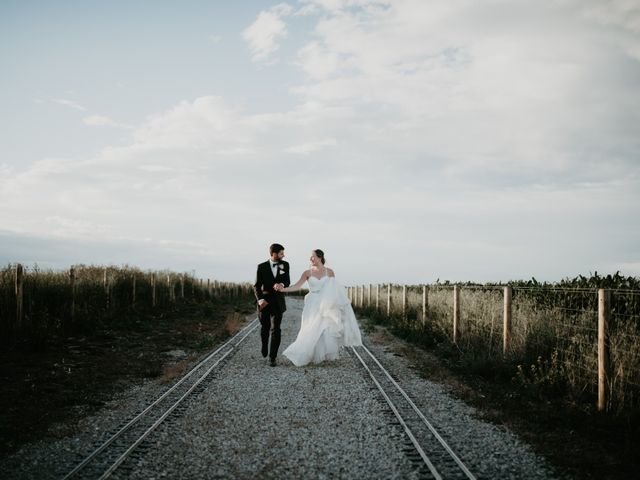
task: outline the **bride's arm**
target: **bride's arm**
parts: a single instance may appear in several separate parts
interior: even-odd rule
[[[308,269],[302,273],[302,274],[298,282],[295,284],[291,286],[284,288],[279,291],[283,292],[292,292],[300,290],[302,285],[303,285],[308,278],[309,273]]]

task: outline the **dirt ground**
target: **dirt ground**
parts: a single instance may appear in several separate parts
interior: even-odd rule
[[[365,321],[366,327],[373,339],[391,347],[394,354],[406,357],[418,373],[425,378],[447,386],[451,394],[476,408],[482,418],[495,424],[508,427],[546,459],[563,478],[613,480],[637,478],[640,470],[640,423],[637,418],[614,418],[581,410],[578,406],[559,401],[555,402],[528,399],[518,395],[510,385],[491,383],[480,377],[462,374],[449,367],[442,359],[431,353],[394,336],[381,326],[370,324]]]
[[[14,342],[4,347],[0,355],[0,376],[2,387],[0,398],[0,458],[7,456],[22,445],[45,435],[62,437],[70,433],[64,429],[64,423],[87,415],[97,410],[116,393],[138,383],[145,378],[154,378],[165,383],[181,374],[188,362],[237,331],[247,314],[253,310],[253,303],[248,299],[232,305],[227,302],[206,305],[182,305],[173,312],[140,318],[127,324],[103,329],[86,336],[48,336],[45,344],[36,351],[28,342]],[[181,350],[185,353],[178,361],[166,352]]]

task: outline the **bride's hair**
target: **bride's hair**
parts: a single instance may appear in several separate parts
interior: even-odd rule
[[[321,261],[323,265],[325,264],[325,260],[324,253],[323,251],[319,249],[315,249],[314,252],[318,258],[320,258]]]

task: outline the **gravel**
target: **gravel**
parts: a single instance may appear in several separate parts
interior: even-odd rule
[[[557,477],[551,467],[527,445],[507,428],[489,423],[480,419],[481,412],[449,394],[446,386],[429,381],[418,375],[405,358],[399,357],[389,345],[374,343],[367,339],[364,343],[397,381],[439,433],[478,479],[552,479]],[[402,343],[401,339],[395,342]]]
[[[143,446],[147,447],[144,453],[130,459],[114,474],[114,478],[392,478],[419,478],[416,467],[404,452],[407,440],[363,370],[345,351],[338,361],[297,368],[280,354],[278,366],[270,367],[260,354],[259,330],[255,330],[246,340],[206,388],[190,399],[184,413],[169,417]],[[474,418],[474,409],[448,395],[444,387],[418,377],[403,358],[395,356],[380,345],[369,345],[376,354],[433,422],[477,478],[553,478],[551,471],[531,450],[508,431]],[[148,381],[118,396],[96,415],[79,420],[77,424],[54,427],[49,437],[26,447],[0,462],[0,478],[61,478],[112,431],[143,408],[168,387]],[[302,300],[289,299],[282,325],[281,351],[294,340],[299,327]],[[57,440],[53,436],[68,431],[70,435]]]

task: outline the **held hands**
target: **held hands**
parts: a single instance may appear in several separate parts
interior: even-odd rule
[[[280,283],[274,285],[274,290],[278,292],[284,292],[285,290],[284,284]]]

